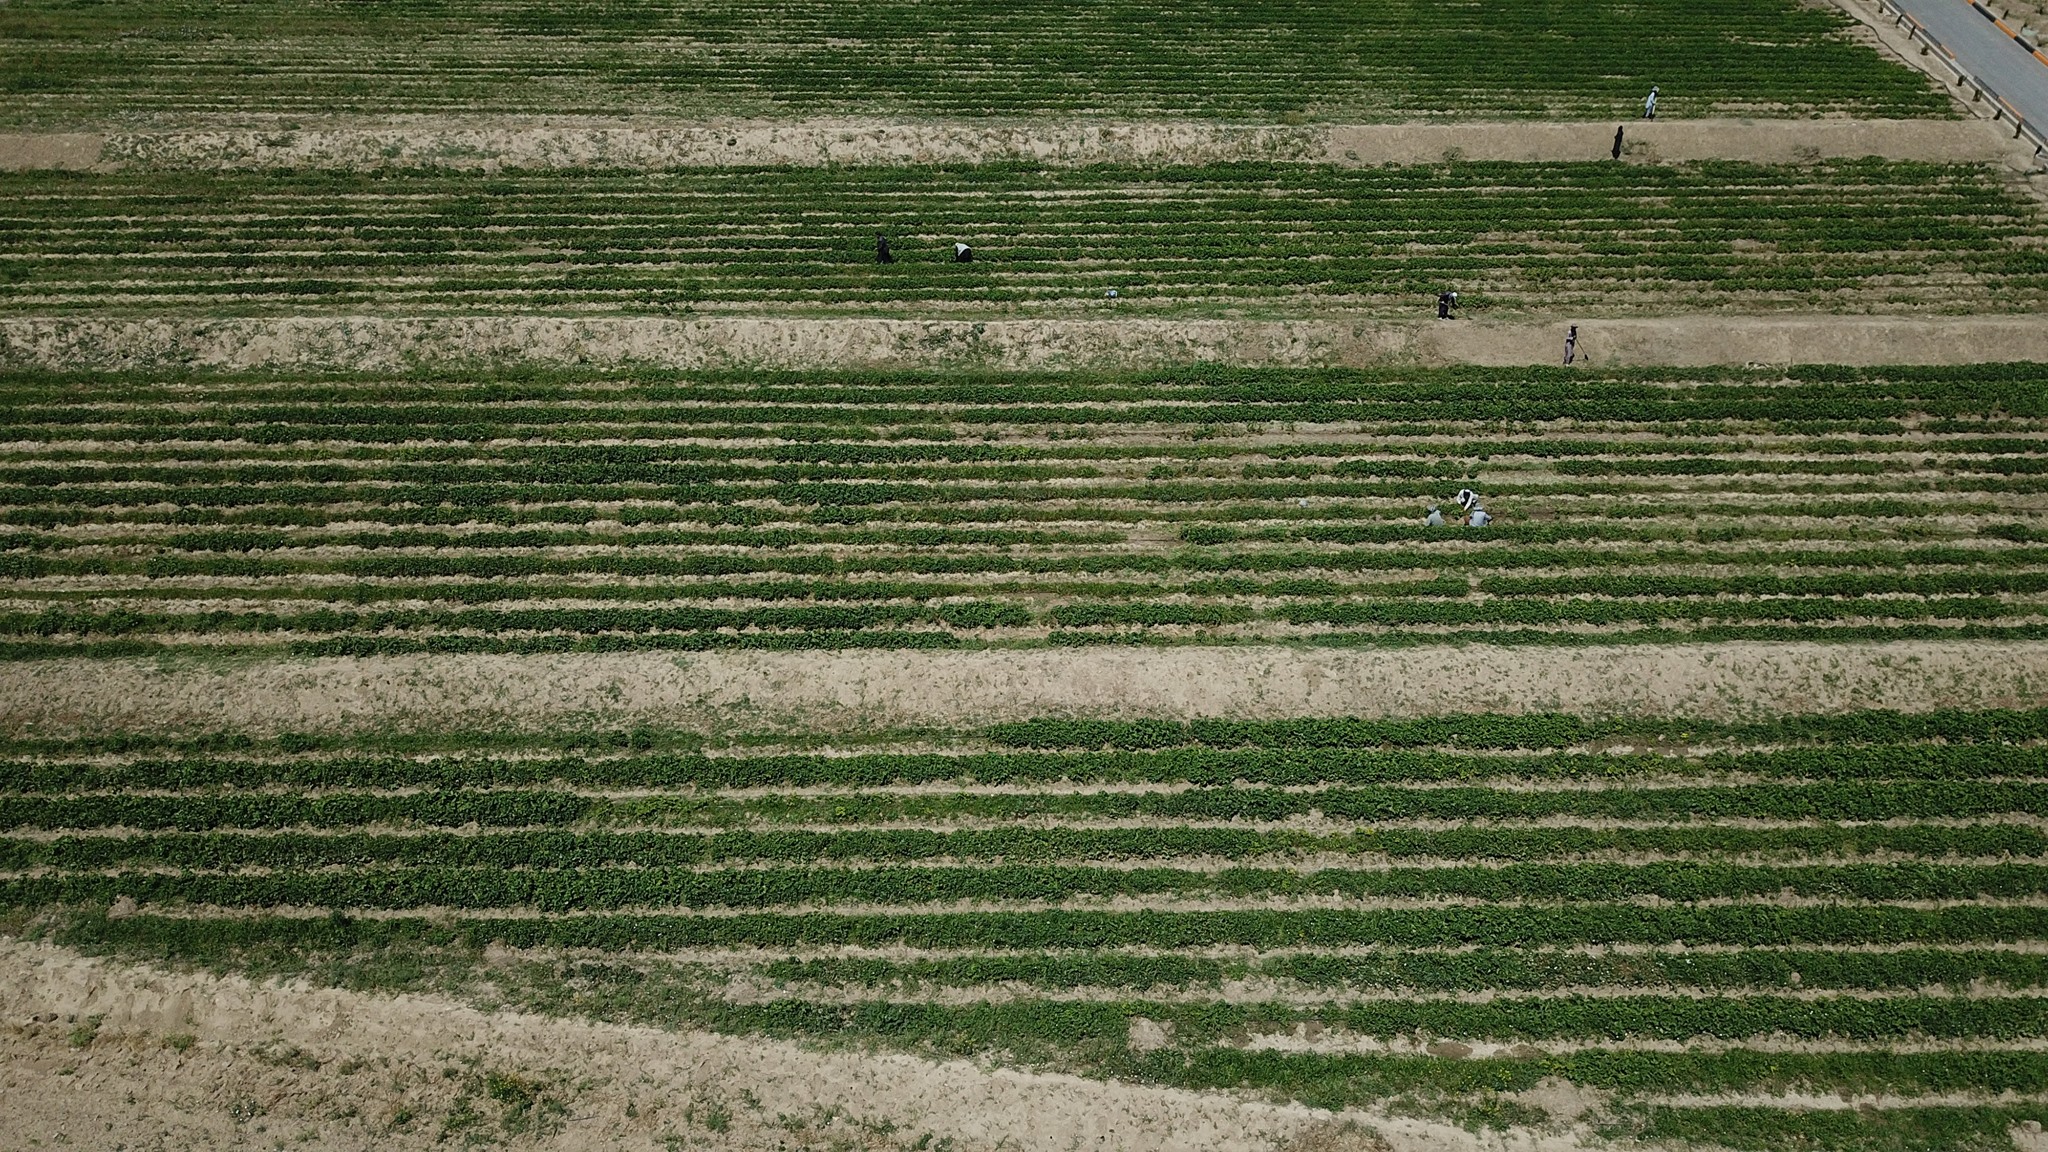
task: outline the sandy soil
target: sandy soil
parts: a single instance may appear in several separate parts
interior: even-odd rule
[[[1579,1146],[1568,1135],[1527,1133],[1485,1141],[1448,1126],[1366,1115],[1339,1117],[1307,1108],[880,1054],[810,1050],[788,1042],[582,1023],[476,1009],[428,997],[385,997],[148,970],[83,958],[48,945],[0,939],[0,1143],[23,1149],[34,1142],[158,1149],[307,1146],[325,1149],[425,1149],[490,1136],[515,1149],[905,1149],[927,1134],[961,1149],[1250,1152],[1476,1152],[1480,1148],[1565,1152]]]
[[[106,139],[100,135],[80,133],[57,134],[0,134],[0,170],[58,169],[63,170],[89,170],[100,164],[106,148]]]
[[[532,728],[567,723],[653,722],[713,732],[795,725],[834,730],[977,724],[1048,715],[1194,717],[1372,716],[1542,712],[1723,717],[1861,709],[2038,707],[2048,702],[2048,644],[1898,642],[1886,644],[1746,643],[1598,648],[1422,648],[1376,651],[1244,647],[961,652],[834,652],[335,658],[224,667],[161,666],[146,660],[59,660],[0,664],[0,731],[27,735],[153,728],[212,730],[226,723],[255,730],[331,730],[370,725]]]
[[[490,170],[502,168],[662,168],[715,166],[940,163],[1026,161],[1063,165],[1110,163],[1154,164],[1262,160],[1350,165],[1435,163],[1452,154],[1474,160],[1543,161],[1608,159],[1615,125],[1608,122],[1455,122],[1284,126],[1194,122],[884,120],[871,118],[691,123],[624,121],[521,121],[414,118],[387,123],[324,126],[301,130],[222,129],[129,134],[0,135],[0,169],[55,168],[427,167]],[[1624,158],[1636,162],[1736,159],[1781,162],[1868,156],[1927,161],[1995,161],[2010,150],[1998,133],[1976,121],[1826,119],[1822,120],[1695,120],[1629,124]]]
[[[1581,361],[1595,365],[1842,364],[1950,364],[2048,359],[2048,315],[1949,317],[1707,315],[1605,319],[1571,316],[1513,321],[1344,319],[1258,321],[1109,318],[1099,319],[935,320],[767,318],[357,317],[124,320],[21,318],[0,320],[0,364],[119,370],[191,365],[233,369],[308,368],[389,371],[431,361],[528,360],[547,363],[652,363],[680,367],[972,366],[1016,370],[1208,362],[1279,366],[1464,363],[1509,367],[1559,361],[1566,324],[1579,324]]]

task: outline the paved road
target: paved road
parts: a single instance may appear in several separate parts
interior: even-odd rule
[[[1965,0],[1886,0],[1921,22],[1927,31],[1953,54],[1960,67],[1993,89],[2033,127],[2048,135],[2048,66]]]

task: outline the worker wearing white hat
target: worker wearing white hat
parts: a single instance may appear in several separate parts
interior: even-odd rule
[[[1461,489],[1457,494],[1458,502],[1466,514],[1462,523],[1474,527],[1483,527],[1490,523],[1492,518],[1481,505],[1478,494],[1470,489]]]

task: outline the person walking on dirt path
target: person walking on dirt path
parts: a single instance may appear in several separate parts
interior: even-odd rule
[[[884,234],[877,233],[875,237],[875,258],[877,264],[893,264],[895,260],[891,251],[889,243]]]
[[[1618,161],[1622,153],[1624,142],[1624,130],[1622,126],[1617,126],[1612,148],[1612,158]]]
[[[973,253],[971,247],[963,242],[955,242],[955,263],[962,263],[973,262]]]
[[[1657,86],[1653,85],[1644,103],[1643,119],[1652,120],[1656,119],[1656,109],[1659,91]]]
[[[1438,318],[1446,320],[1454,319],[1453,311],[1457,304],[1458,294],[1453,291],[1444,291],[1439,293],[1437,300]]]
[[[1578,325],[1570,325],[1568,331],[1566,339],[1563,363],[1568,366],[1574,363],[1576,355],[1576,346],[1578,339]]]

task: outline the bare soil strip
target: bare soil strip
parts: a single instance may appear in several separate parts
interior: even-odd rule
[[[455,1002],[416,996],[392,998],[125,967],[42,945],[0,939],[0,1086],[11,1103],[0,1111],[0,1145],[25,1147],[91,1132],[94,1145],[212,1147],[290,1139],[329,1149],[425,1149],[445,1139],[466,1093],[487,1135],[502,1123],[486,1085],[514,1078],[555,1103],[560,1119],[501,1135],[511,1148],[650,1150],[676,1146],[727,1149],[833,1146],[880,1150],[912,1147],[926,1133],[959,1149],[1253,1152],[1291,1148],[1333,1152],[1464,1152],[1482,1147],[1478,1136],[1408,1118],[1343,1117],[1303,1107],[881,1054],[810,1050],[789,1042],[563,1021],[513,1013],[483,1013]],[[1533,1135],[1517,1148],[1561,1152],[1580,1147],[1567,1136]]]
[[[333,317],[143,320],[92,320],[46,317],[0,320],[0,366],[117,370],[180,368],[392,371],[431,362],[647,363],[686,368],[961,367],[1014,370],[1132,367],[1194,362],[1295,367],[1399,363],[1519,366],[1559,363],[1567,324],[1579,325],[1579,362],[1605,366],[1756,364],[1944,365],[2048,359],[2048,315],[1945,317],[1703,315],[1604,319],[1568,315],[1502,321],[1338,318],[1305,320],[1111,319],[910,320],[869,318],[477,317],[447,318]]]
[[[1235,161],[1328,163],[1342,166],[1436,163],[1451,157],[1492,161],[1609,160],[1616,126],[1609,122],[1445,122],[1284,126],[1185,121],[903,120],[856,118],[706,122],[460,120],[429,117],[384,123],[325,125],[308,129],[229,128],[149,133],[0,134],[0,170],[158,168],[402,168],[501,169],[879,165],[1026,161],[1048,164],[1204,164]],[[1824,119],[1759,121],[1722,119],[1628,124],[1622,158],[1633,163],[1722,159],[1792,163],[1840,157],[1946,162],[1996,161],[2013,151],[1991,126],[1975,121]]]
[[[1902,642],[1882,644],[1750,643],[1592,648],[1427,647],[1378,651],[1245,647],[953,652],[771,652],[328,658],[222,666],[162,664],[147,660],[64,659],[0,664],[0,732],[46,736],[137,729],[306,731],[385,726],[537,729],[572,724],[654,723],[712,732],[788,726],[838,731],[980,724],[1049,715],[1256,718],[1546,712],[1733,717],[1859,709],[2030,708],[2048,703],[2048,644]]]

